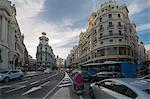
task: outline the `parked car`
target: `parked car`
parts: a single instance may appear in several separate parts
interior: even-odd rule
[[[90,94],[90,96],[95,98],[96,99],[149,99],[150,95],[150,82],[148,81],[138,79],[130,78],[117,78],[113,79],[106,79],[96,83],[92,83],[90,86],[89,90]]]
[[[140,78],[137,79],[146,80],[150,81],[150,74],[145,76],[144,76]]]
[[[21,80],[23,77],[24,73],[20,70],[9,70],[11,71],[6,71],[0,72],[0,81],[7,82],[8,82],[12,79],[16,79],[17,78]]]
[[[92,75],[90,73],[83,71],[82,73],[84,81],[91,81]]]
[[[112,78],[122,78],[124,76],[120,73],[116,72],[100,72],[98,73],[94,75],[93,75],[91,80],[93,81],[91,82],[97,82],[105,79]]]
[[[51,72],[50,68],[48,68],[44,70],[44,74],[45,73],[47,74]]]

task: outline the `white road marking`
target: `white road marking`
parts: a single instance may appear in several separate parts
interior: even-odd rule
[[[78,96],[81,98],[79,99],[85,99],[81,96],[83,95]]]
[[[24,82],[19,82],[12,85],[15,85],[20,84],[28,82],[29,81],[22,81]]]
[[[33,87],[29,90],[23,94],[21,95],[23,96],[32,92],[38,90],[42,88],[43,87],[38,87],[40,86],[36,87]]]
[[[69,80],[67,81],[63,81],[62,84],[67,83],[71,83],[71,81]]]
[[[5,86],[0,86],[0,89],[7,88],[7,87],[11,87],[11,85],[3,85]]]
[[[41,85],[39,86],[42,87],[50,83],[50,81],[49,81],[45,83]]]
[[[37,83],[41,81],[36,81],[29,84],[32,85]]]
[[[17,88],[15,88],[11,90],[4,92],[7,93],[18,90],[22,88],[26,87],[26,85],[23,85]]]
[[[63,84],[58,86],[60,88],[61,87],[65,87],[73,85],[70,83],[67,84]]]
[[[63,81],[64,77],[54,88],[45,95],[42,99],[46,99],[58,86],[58,85]]]

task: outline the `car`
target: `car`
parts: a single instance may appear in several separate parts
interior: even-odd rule
[[[91,80],[93,81],[91,82],[98,82],[98,81],[110,78],[122,78],[124,76],[120,73],[116,72],[100,72],[98,73],[94,75],[93,75]]]
[[[92,75],[89,73],[85,71],[82,72],[83,80],[86,81],[91,81]]]
[[[17,78],[21,80],[23,78],[24,74],[21,70],[8,70],[10,71],[6,71],[0,72],[0,81],[4,82],[8,82],[12,79],[16,79]]]
[[[90,96],[96,99],[105,99],[103,98],[108,99],[149,99],[150,95],[150,82],[148,81],[132,78],[113,78],[115,79],[111,78],[113,79],[106,79],[99,82],[94,83],[93,82],[90,86],[89,90]]]
[[[44,70],[44,73],[47,74],[51,72],[50,68],[48,68]]]
[[[150,81],[150,74],[145,76],[144,76],[140,78],[137,79],[146,80]]]

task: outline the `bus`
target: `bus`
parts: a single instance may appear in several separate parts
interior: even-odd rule
[[[136,64],[128,62],[119,62],[107,61],[103,63],[91,63],[83,65],[80,67],[82,71],[84,71],[88,72],[93,75],[99,72],[105,72],[103,71],[108,72],[118,72],[122,74],[123,74],[124,77],[130,77],[135,78],[137,75],[137,68]]]

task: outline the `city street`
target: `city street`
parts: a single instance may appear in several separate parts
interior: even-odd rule
[[[60,81],[64,76],[64,73],[59,72],[55,71],[57,72],[53,72],[49,74],[44,74],[40,75],[27,78],[24,78],[22,81],[16,80],[10,82],[5,84],[6,83],[2,83],[0,87],[0,93],[1,99],[17,99],[30,98],[41,99],[39,98],[43,99],[49,97],[54,94],[56,90],[57,92],[57,87],[55,87]]]
[[[21,81],[16,79],[17,80],[13,80],[7,83],[1,83],[0,89],[0,93],[1,99],[91,99],[88,92],[89,84],[90,83],[85,83],[85,89],[82,95],[77,95],[73,90],[73,86],[71,77],[66,73],[58,71],[53,71],[52,73],[48,74],[39,74],[38,76],[34,76],[25,78],[22,80]]]

